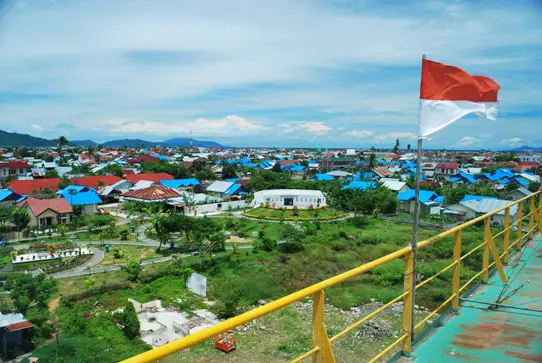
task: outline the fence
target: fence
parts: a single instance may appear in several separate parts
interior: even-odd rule
[[[335,362],[331,344],[347,334],[395,303],[404,300],[403,317],[403,333],[393,342],[373,357],[370,362],[378,361],[401,344],[402,353],[408,356],[412,349],[413,336],[412,325],[416,332],[446,307],[451,305],[454,310],[459,308],[461,294],[479,278],[484,282],[488,282],[490,269],[495,267],[503,283],[508,283],[503,267],[508,261],[510,251],[521,247],[523,241],[531,237],[537,228],[542,233],[542,222],[540,213],[542,198],[538,198],[538,208],[534,199],[540,195],[539,191],[501,208],[457,226],[418,243],[418,249],[422,249],[447,237],[453,237],[453,262],[428,278],[416,284],[416,291],[448,271],[452,270],[452,280],[451,293],[443,303],[418,322],[412,324],[414,318],[412,282],[414,263],[412,247],[406,247],[353,269],[293,293],[282,298],[160,347],[125,360],[124,363],[151,362],[200,343],[217,335],[228,331],[308,297],[313,296],[312,349],[292,361],[297,362],[312,357],[313,362]],[[334,336],[329,337],[326,330],[324,307],[324,290],[365,273],[377,267],[401,258],[405,259],[404,282],[404,291],[399,295]],[[483,222],[484,235],[483,242],[462,255],[461,245],[463,229]],[[461,284],[461,265],[465,259],[480,249],[483,253],[482,262],[482,269],[463,284]],[[502,231],[493,235],[491,228],[491,217],[504,211],[504,225]],[[499,255],[494,239],[503,235],[503,253]],[[511,209],[517,205],[517,218],[515,223],[510,223]],[[515,240],[511,241],[512,230],[515,230]],[[491,254],[493,262],[489,263]],[[524,214],[524,208],[529,212]],[[526,225],[527,231],[523,232]]]

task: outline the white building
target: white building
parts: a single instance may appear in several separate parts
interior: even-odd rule
[[[254,197],[253,205],[258,206],[262,204],[268,204],[271,206],[279,208],[284,207],[291,208],[295,207],[302,208],[308,208],[311,206],[315,208],[327,206],[326,198],[322,192],[317,190],[284,189],[274,189],[270,190],[266,190],[255,192]]]

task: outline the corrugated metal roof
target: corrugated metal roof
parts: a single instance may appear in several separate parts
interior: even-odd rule
[[[235,183],[224,181],[216,181],[207,187],[207,191],[219,193],[224,193]]]

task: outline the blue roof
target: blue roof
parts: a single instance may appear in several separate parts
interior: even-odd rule
[[[63,189],[57,191],[56,194],[59,195],[68,195],[70,191],[70,190],[74,190],[77,194],[78,193],[88,188],[84,186],[74,185],[69,185]]]
[[[521,186],[525,186],[524,187],[529,185],[529,181],[523,178],[515,178],[515,182],[516,180]]]
[[[231,182],[235,182],[243,179],[239,178],[227,178],[229,179],[225,179],[225,181]]]
[[[437,201],[437,198],[439,198],[438,194],[432,191],[420,190],[419,193],[419,199],[421,203],[426,203],[430,201]],[[402,201],[406,201],[413,200],[415,197],[415,190],[411,189],[409,189],[402,192],[401,192],[397,195],[398,199]]]
[[[94,191],[88,191],[86,192],[80,192],[76,194],[72,195],[68,194],[64,194],[63,196],[68,202],[72,206],[80,205],[84,205],[101,204],[102,202],[98,194]]]
[[[474,200],[478,201],[484,199],[497,199],[496,197],[486,196],[469,195],[465,195],[464,198],[459,202],[465,202],[470,200]]]
[[[175,188],[193,186],[201,184],[197,179],[193,178],[188,178],[184,179],[164,180],[160,180],[159,183],[160,184],[167,187],[171,188]]]
[[[334,179],[331,175],[325,174],[316,174],[310,178],[319,181],[327,181],[334,180]]]
[[[228,195],[232,195],[236,193],[239,189],[242,189],[242,185],[240,184],[234,184],[228,188],[224,193],[224,194]]]
[[[450,181],[454,182],[463,180],[464,181],[471,183],[476,183],[477,181],[474,175],[472,174],[470,174],[461,172],[455,175],[450,178]]]
[[[440,203],[444,202],[445,197],[443,196],[439,196],[435,198],[434,197],[434,201],[438,203]]]
[[[0,201],[2,201],[8,197],[15,192],[5,189],[1,189],[0,192]]]
[[[377,187],[377,183],[373,182],[359,181],[354,181],[349,184],[341,188],[344,190],[347,189],[361,190],[365,190]]]
[[[150,155],[154,158],[164,161],[167,161],[168,160],[167,156],[156,154],[155,154]]]
[[[307,167],[305,166],[300,165],[296,165],[290,168],[291,171],[303,171],[307,169]]]

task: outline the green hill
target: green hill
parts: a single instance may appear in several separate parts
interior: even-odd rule
[[[0,130],[0,145],[4,146],[27,147],[47,147],[56,146],[56,140],[50,140],[42,138],[36,137],[26,134],[12,133]]]

